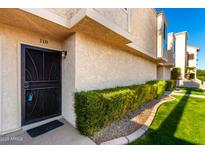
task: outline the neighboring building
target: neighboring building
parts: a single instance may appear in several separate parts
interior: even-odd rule
[[[183,79],[187,78],[186,77],[186,72],[187,68],[191,68],[195,67],[195,69],[192,69],[190,73],[195,73],[195,77],[196,77],[197,61],[197,53],[200,49],[197,47],[187,45],[188,37],[188,36],[187,32],[182,32],[178,33],[169,33],[170,39],[169,37],[170,43],[174,47],[175,53],[176,54],[171,54],[175,56],[174,61],[175,59],[175,67],[177,67],[181,68],[182,78]],[[168,53],[170,49],[168,46]]]
[[[175,36],[175,67],[177,67],[181,68],[182,80],[185,76],[185,72],[187,64],[187,43],[188,37],[187,32],[182,32],[174,34]]]
[[[157,79],[161,79],[168,80],[170,79],[170,73],[171,69],[174,65],[174,61],[170,58],[167,57],[173,57],[173,52],[169,52],[167,51],[168,47],[167,44],[169,38],[168,37],[170,36],[167,36],[167,30],[168,22],[166,16],[165,17],[164,13],[158,13],[158,18],[157,23],[158,21],[157,43],[157,57],[163,59],[162,63],[158,63],[157,70]]]
[[[169,80],[171,77],[171,70],[175,65],[175,38],[174,33],[169,33],[167,38],[167,36],[163,36],[164,40],[163,38],[163,51],[162,49],[164,56],[164,57],[166,60],[166,62],[164,63],[159,63],[158,66],[157,71],[159,72],[157,73],[158,77],[156,78],[161,79]],[[166,35],[167,35],[167,33],[163,33]],[[163,26],[166,27],[166,25]],[[162,31],[161,33],[163,34]],[[166,31],[165,29],[164,31]],[[158,35],[160,35],[159,33]]]
[[[176,48],[176,40],[175,36],[173,32],[169,33],[168,34],[168,41],[167,45],[168,59],[168,64],[171,64],[173,68],[174,65],[175,67],[175,54],[176,50],[175,52]]]
[[[166,79],[170,79],[170,67],[173,66],[173,61],[168,61],[166,48],[167,38],[166,29],[168,23],[163,13],[157,14],[155,9],[147,9],[0,9],[0,112],[0,134],[4,134],[18,130],[22,128],[27,129],[41,124],[57,118],[63,117],[75,127],[74,98],[73,100],[74,92],[84,90],[100,89],[112,87],[143,83],[149,80]]]
[[[193,68],[189,71],[192,71],[189,73],[194,73],[195,75],[195,79],[196,77],[197,64],[198,58],[197,59],[198,56],[198,52],[201,50],[199,48],[194,46],[189,46],[188,44],[187,48],[188,66],[189,68]]]

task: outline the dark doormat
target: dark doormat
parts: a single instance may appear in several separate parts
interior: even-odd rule
[[[32,137],[36,137],[45,133],[61,126],[65,124],[57,120],[54,121],[50,122],[46,124],[33,128],[29,130],[27,130],[27,133]]]

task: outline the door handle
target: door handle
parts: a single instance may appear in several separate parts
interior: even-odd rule
[[[24,85],[25,90],[26,89],[29,88],[29,82],[25,82]]]

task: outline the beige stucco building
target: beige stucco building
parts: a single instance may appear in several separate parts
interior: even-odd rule
[[[163,57],[162,58],[164,61],[162,63],[158,63],[157,68],[157,79],[168,80],[170,79],[170,71],[171,69],[174,65],[173,56],[174,52],[171,52],[170,40],[170,36],[168,35],[167,34],[167,30],[168,22],[166,17],[164,13],[158,13],[158,18],[157,22],[158,26],[157,37],[157,57],[159,58]]]
[[[200,48],[193,46],[188,45],[187,48],[187,60],[188,66],[189,68],[193,68],[194,69],[190,70],[192,74],[193,72],[195,75],[195,80],[196,78],[196,71],[198,66],[197,61],[198,63],[198,53],[200,50]]]
[[[187,49],[187,43],[188,37],[187,32],[179,32],[181,33],[176,33],[175,36],[176,40],[174,41],[176,42],[175,45],[175,67],[177,67],[181,68],[182,80],[185,76],[185,72],[187,64],[187,53],[186,55]]]
[[[171,50],[175,54],[171,54],[174,56],[173,59],[175,65],[173,66],[180,68],[181,68],[182,79],[185,79],[186,77],[186,72],[187,68],[196,68],[190,71],[192,72],[189,73],[195,73],[195,77],[196,79],[197,61],[197,53],[198,53],[200,49],[197,47],[188,45],[188,32],[184,31],[186,32],[182,32],[176,33],[174,34],[173,32],[168,34],[169,36],[168,41],[171,46],[168,45],[168,52]]]
[[[75,127],[74,99],[73,101],[74,92],[83,90],[100,89],[112,87],[143,83],[149,80],[162,79],[170,79],[170,69],[173,65],[173,59],[168,59],[168,54],[166,49],[167,39],[166,28],[168,24],[166,17],[163,13],[156,13],[155,9],[0,9],[0,112],[0,134],[4,134],[21,129],[27,129],[47,122],[57,118],[63,117]],[[46,104],[50,96],[47,95],[59,97],[57,105],[51,99],[52,104]],[[52,92],[48,93],[49,89],[54,88]],[[52,110],[46,108],[53,105]],[[40,93],[38,99],[36,93]],[[59,58],[58,52],[62,56]],[[47,114],[47,109],[50,114]]]

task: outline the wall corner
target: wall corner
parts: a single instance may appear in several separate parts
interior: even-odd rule
[[[3,51],[2,46],[3,43],[2,42],[2,37],[0,34],[0,136],[2,133],[2,102],[3,104],[2,99],[2,92],[3,94],[2,87],[2,51],[3,53],[2,49]]]

